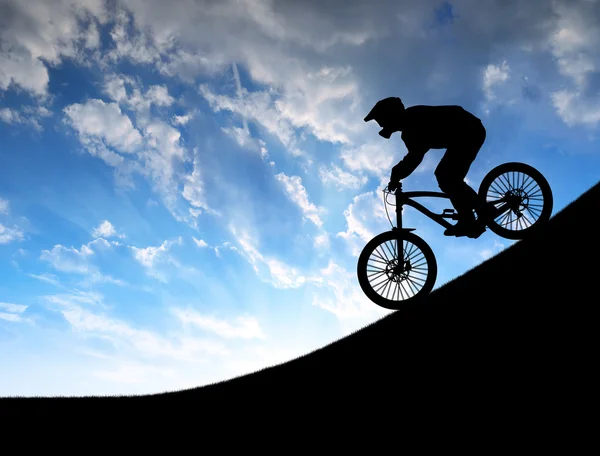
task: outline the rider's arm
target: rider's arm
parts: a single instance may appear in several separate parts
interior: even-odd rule
[[[422,162],[424,155],[428,150],[428,148],[418,147],[411,147],[408,151],[407,155],[392,168],[391,181],[396,182],[409,176],[419,165]]]

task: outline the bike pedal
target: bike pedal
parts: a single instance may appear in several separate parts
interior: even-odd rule
[[[453,209],[444,209],[443,212],[443,214],[454,214],[455,212],[455,210]]]

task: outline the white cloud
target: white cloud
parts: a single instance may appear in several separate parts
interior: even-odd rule
[[[27,308],[29,306],[18,304],[0,302],[0,309],[13,313],[20,313],[24,312]]]
[[[219,336],[227,339],[234,338],[250,339],[255,338],[263,339],[266,337],[259,325],[258,321],[254,317],[246,316],[242,316],[235,319],[234,322],[229,322],[205,315],[191,309],[185,309],[175,308],[171,310],[177,318],[185,325],[192,325],[205,331],[214,333]]]
[[[99,226],[94,229],[92,235],[97,238],[101,238],[118,237],[123,238],[126,237],[122,234],[118,234],[115,229],[113,225],[107,220],[103,220]]]
[[[190,204],[194,209],[211,211],[207,204],[201,172],[201,166],[199,160],[196,155],[193,162],[193,172],[183,177],[183,186],[182,195]]]
[[[99,99],[91,99],[82,104],[76,103],[65,107],[64,111],[71,126],[78,132],[81,142],[90,149],[92,153],[97,150],[98,142],[121,153],[131,153],[137,150],[142,144],[142,135],[135,128],[127,115],[123,113],[117,103],[106,103]]]
[[[147,268],[152,269],[157,261],[164,259],[169,259],[167,253],[173,245],[180,245],[182,242],[182,238],[178,236],[177,240],[166,240],[159,246],[149,246],[145,248],[138,248],[134,246],[130,246],[134,254],[135,259],[142,265]]]
[[[390,145],[390,141],[376,140],[372,140],[357,146],[347,146],[343,147],[340,153],[340,157],[345,165],[350,171],[363,172],[363,171],[376,176],[389,175],[392,167],[399,159],[397,148],[406,151],[404,144]]]
[[[483,89],[485,94],[488,99],[496,98],[493,91],[494,87],[505,82],[509,79],[510,68],[506,60],[499,65],[495,65],[491,64],[487,65],[483,73]]]
[[[226,95],[216,95],[207,84],[201,84],[199,88],[200,94],[207,100],[214,111],[229,111],[240,116],[245,120],[257,122],[270,134],[277,138],[290,152],[294,156],[305,155],[297,146],[294,129],[287,119],[282,116],[274,102],[272,96],[269,92],[255,92],[249,93],[243,88],[243,98],[233,98]],[[225,133],[232,134],[236,140],[245,146],[249,140],[247,131],[243,130],[229,129]]]
[[[82,3],[75,0],[60,0],[50,3],[43,0],[32,0],[25,3],[14,0],[5,0],[0,6],[0,40],[3,44],[0,54],[0,90],[6,90],[14,86],[24,89],[38,96],[46,96],[49,79],[47,65],[57,65],[65,58],[74,58],[83,63],[81,51],[85,46],[94,47],[93,33],[92,29],[96,27],[96,21],[104,22],[106,18],[103,2],[99,0],[87,0]],[[86,26],[82,19],[91,19]]]
[[[241,250],[233,246],[228,247],[244,257],[252,266],[257,275],[261,276],[261,271],[258,265],[264,265],[268,271],[268,277],[261,277],[261,280],[265,281],[277,288],[298,288],[306,283],[314,280],[314,278],[306,276],[294,266],[272,257],[265,257],[259,250],[254,239],[244,230],[240,230],[233,225],[229,225],[229,230],[240,245]]]
[[[95,283],[111,283],[117,285],[124,285],[123,281],[101,273],[93,262],[95,255],[94,249],[99,249],[106,250],[111,248],[119,243],[115,241],[109,242],[102,238],[98,238],[94,240],[82,245],[80,249],[73,247],[69,248],[59,244],[55,245],[51,250],[42,250],[40,257],[41,260],[49,262],[53,268],[61,272],[77,274],[85,276],[81,285],[87,285]],[[58,281],[55,276],[45,274],[43,275],[31,275],[32,277],[55,285],[59,285]]]
[[[7,214],[8,214],[9,210],[9,201],[4,199],[0,198],[0,213]]]
[[[551,94],[553,104],[558,114],[569,127],[579,124],[593,126],[600,124],[600,111],[598,104],[600,97],[597,80],[597,76],[600,69],[600,53],[595,43],[600,39],[600,28],[598,24],[598,10],[592,2],[579,2],[578,7],[567,7],[565,3],[558,2],[555,6],[558,16],[554,29],[549,41],[551,51],[556,61],[560,73],[572,81],[574,87],[557,90]]]
[[[187,115],[178,116],[180,115],[174,115],[172,118],[174,124],[177,125],[184,125],[188,123],[191,119],[192,117],[191,113]]]
[[[24,234],[23,230],[17,227],[10,228],[0,223],[0,244],[7,244],[14,241],[21,240],[24,238]]]
[[[18,304],[0,302],[0,320],[3,320],[11,322],[29,322],[32,320],[25,318],[21,315],[29,306]]]
[[[338,318],[345,336],[390,313],[389,310],[381,308],[367,298],[356,282],[356,275],[330,260],[327,267],[320,269],[319,273],[320,281],[313,282],[323,289],[323,293],[313,295],[312,304],[334,314]]]
[[[376,195],[380,192],[379,189],[375,192],[368,192],[355,196],[352,202],[344,212],[344,216],[347,224],[347,231],[337,233],[337,236],[346,240],[354,256],[358,256],[366,242],[370,241],[374,236],[389,229],[388,221],[383,202],[383,196],[379,197]]]
[[[323,226],[319,214],[324,213],[325,209],[317,206],[309,201],[307,192],[305,188],[302,184],[302,179],[298,176],[288,176],[282,172],[275,175],[275,178],[282,184],[285,191],[290,200],[294,202],[302,211],[304,216],[313,222],[319,229]]]
[[[43,250],[39,259],[50,262],[55,269],[65,272],[84,274],[91,272],[91,267],[89,263],[89,259],[94,253],[92,249],[87,245],[82,245],[81,249],[70,248],[57,244],[50,250]]]
[[[567,90],[561,90],[551,94],[552,102],[559,115],[568,126],[572,126],[580,124],[594,126],[600,122],[600,95],[594,99],[589,99],[584,97],[578,92]]]
[[[38,280],[46,282],[56,286],[60,286],[60,281],[59,283],[58,277],[52,274],[29,274],[27,275]]]
[[[367,183],[367,176],[357,176],[341,169],[339,166],[333,165],[329,168],[322,164],[319,168],[319,176],[324,184],[332,184],[339,190],[350,189],[357,190]]]
[[[325,248],[329,247],[330,244],[329,237],[328,233],[323,233],[314,237],[314,244],[316,248]]]
[[[34,108],[30,106],[25,106],[19,111],[8,107],[0,108],[0,121],[10,124],[28,124],[38,131],[44,130],[40,124],[41,117],[46,117],[50,115],[49,111],[45,107],[39,106]]]
[[[196,245],[201,248],[206,247],[208,247],[208,245],[205,241],[201,239],[199,240],[192,236],[193,239]]]
[[[150,103],[158,106],[165,107],[172,105],[175,100],[168,92],[168,88],[164,85],[153,85],[149,87],[146,93],[146,97]]]
[[[22,123],[22,119],[18,112],[13,110],[10,108],[4,108],[0,109],[0,120],[1,120],[6,123]]]
[[[201,359],[204,355],[219,356],[225,356],[230,354],[230,350],[221,343],[208,339],[195,338],[179,335],[172,339],[150,331],[133,327],[126,322],[93,310],[94,308],[103,307],[103,296],[93,293],[80,292],[57,295],[44,296],[45,301],[51,304],[51,309],[60,313],[76,332],[95,336],[112,341],[121,353],[136,358],[163,358],[191,362]],[[89,304],[95,306],[90,309]]]

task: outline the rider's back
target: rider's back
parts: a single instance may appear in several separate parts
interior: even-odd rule
[[[425,105],[417,105],[405,108],[401,138],[406,142],[419,144],[428,148],[437,149],[447,148],[464,140],[466,131],[482,121],[460,106],[454,105],[431,106]]]

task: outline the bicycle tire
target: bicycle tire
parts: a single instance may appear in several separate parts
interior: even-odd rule
[[[398,310],[415,304],[428,295],[434,287],[437,276],[437,262],[434,253],[428,244],[421,237],[409,232],[399,232],[392,230],[380,234],[376,236],[365,245],[359,257],[357,265],[357,273],[358,281],[365,295],[373,302],[381,307],[392,310]],[[387,242],[396,240],[401,239],[410,243],[416,247],[422,252],[427,264],[427,274],[422,287],[414,296],[400,300],[393,300],[379,294],[371,285],[369,281],[369,263],[372,253],[376,251],[378,247]],[[402,288],[398,286],[399,291],[398,295],[400,295]],[[395,257],[391,260],[397,260]]]
[[[500,165],[494,168],[484,177],[479,188],[478,195],[480,205],[489,204],[488,197],[495,180],[508,173],[515,172],[521,173],[529,177],[540,189],[543,200],[542,207],[538,219],[527,227],[519,230],[514,230],[506,228],[497,222],[497,218],[493,220],[488,217],[485,221],[488,228],[497,235],[507,239],[516,240],[524,239],[538,232],[549,220],[551,216],[553,207],[553,196],[551,188],[547,180],[538,170],[531,166],[524,163],[516,162],[508,162]],[[517,189],[513,188],[513,182],[507,179],[502,185],[508,184],[509,190],[526,194],[523,200],[532,198],[521,188]],[[531,213],[528,202],[522,206]],[[531,183],[528,183],[523,187],[528,188]],[[493,192],[499,194],[497,187]]]

